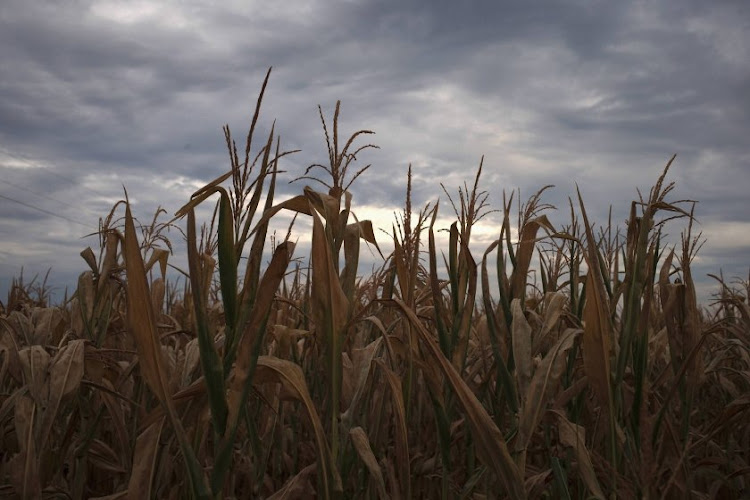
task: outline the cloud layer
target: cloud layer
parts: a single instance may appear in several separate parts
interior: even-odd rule
[[[284,148],[303,150],[285,162],[280,197],[299,193],[303,183],[287,184],[311,163],[324,161],[326,153],[317,104],[330,120],[337,99],[342,99],[341,130],[347,134],[363,128],[374,130],[379,150],[367,150],[361,161],[374,165],[353,188],[355,204],[373,211],[359,214],[389,229],[389,214],[403,206],[407,164],[413,164],[415,206],[442,197],[441,214],[450,215],[440,182],[452,193],[472,176],[484,154],[483,186],[495,208],[501,205],[503,192],[519,188],[523,199],[548,183],[556,185],[544,200],[562,209],[552,219],[564,224],[568,199],[578,184],[593,218],[604,224],[611,204],[616,223],[624,220],[637,191],[649,189],[673,153],[679,154],[669,178],[677,183],[675,198],[697,199],[698,230],[710,237],[696,264],[696,274],[708,294],[708,272],[747,277],[750,174],[750,62],[750,6],[742,1],[576,2],[327,1],[323,2],[94,1],[38,2],[7,0],[0,8],[0,265],[0,297],[4,297],[11,278],[24,266],[27,277],[52,267],[51,284],[72,287],[84,264],[77,253],[87,245],[96,246],[96,238],[85,238],[127,187],[137,214],[147,220],[159,204],[173,214],[194,190],[229,169],[221,125],[229,123],[239,143],[245,134],[266,68],[274,66],[257,135],[266,136],[274,119]],[[676,238],[684,226],[677,222],[667,230]]]

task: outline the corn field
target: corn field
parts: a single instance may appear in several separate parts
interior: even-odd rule
[[[356,157],[368,147],[369,130],[338,136],[339,105],[331,121],[320,112],[328,154],[325,164],[312,164],[297,180],[314,185],[282,202],[275,201],[277,175],[286,155],[273,128],[266,139],[253,140],[270,69],[260,92],[244,148],[238,149],[228,126],[224,128],[231,169],[193,195],[167,223],[160,209],[149,224],[137,223],[126,195],[100,223],[99,248],[85,248],[77,289],[56,308],[49,305],[44,287],[15,281],[0,318],[0,498],[199,499],[242,498],[484,499],[489,498],[740,498],[750,489],[750,331],[749,282],[717,280],[716,301],[709,309],[699,306],[690,265],[702,242],[693,230],[693,204],[673,200],[668,164],[647,195],[632,202],[626,227],[591,225],[581,192],[570,198],[566,225],[555,228],[547,217],[544,188],[521,204],[510,195],[503,200],[498,237],[481,255],[469,249],[474,225],[490,212],[479,166],[473,183],[448,196],[447,210],[455,216],[444,248],[438,248],[436,220],[447,204],[412,209],[411,169],[407,174],[404,206],[389,235],[376,237],[372,222],[358,218],[350,187],[368,168],[359,168]],[[310,255],[296,255],[292,226],[284,239],[269,237],[269,225],[282,212],[312,222]],[[359,276],[360,257],[367,247],[378,253],[384,236],[394,249],[369,276]],[[179,226],[184,232],[188,262],[174,262],[166,229]],[[665,225],[682,227],[681,243],[669,247],[661,236]],[[195,211],[202,205],[214,207],[214,218],[200,226]],[[184,278],[167,280],[170,265]]]

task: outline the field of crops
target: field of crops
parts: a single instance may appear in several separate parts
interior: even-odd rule
[[[100,221],[100,248],[85,248],[77,290],[58,307],[48,305],[44,287],[15,282],[0,317],[0,498],[442,498],[741,498],[750,488],[750,317],[747,282],[717,282],[717,299],[709,309],[698,306],[690,264],[702,242],[692,229],[692,204],[674,202],[667,166],[647,196],[633,202],[626,227],[593,227],[580,194],[572,193],[567,224],[554,228],[545,215],[544,189],[520,205],[509,195],[499,210],[504,217],[496,240],[481,255],[470,250],[472,228],[489,210],[479,167],[474,180],[442,204],[412,209],[409,171],[404,207],[390,236],[394,250],[371,276],[357,276],[365,245],[379,251],[372,223],[360,218],[348,187],[368,173],[356,163],[369,131],[339,136],[338,111],[328,121],[320,111],[330,160],[300,174],[312,185],[281,203],[274,199],[277,174],[285,156],[272,130],[267,139],[254,138],[263,91],[245,145],[239,149],[225,128],[232,170],[195,193],[167,224],[158,212],[150,224],[137,224],[125,199]],[[269,223],[289,210],[312,222],[310,255],[296,255],[294,238],[269,238]],[[187,262],[173,262],[166,227],[182,226],[187,244]],[[435,226],[438,210],[456,214],[445,247],[439,249]],[[682,243],[671,249],[661,239],[664,224],[683,229]],[[202,204],[216,205],[214,220],[200,227],[194,212]],[[168,264],[184,271],[184,287],[166,279]],[[528,280],[532,266],[539,280]]]

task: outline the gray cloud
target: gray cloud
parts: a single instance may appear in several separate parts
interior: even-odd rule
[[[266,67],[274,65],[255,142],[265,139],[275,117],[283,148],[303,150],[284,161],[279,196],[298,193],[305,182],[287,184],[313,162],[323,162],[327,154],[316,105],[321,104],[329,126],[336,100],[342,99],[341,134],[367,128],[377,133],[364,139],[382,147],[362,153],[361,165],[374,164],[353,190],[356,204],[398,210],[403,205],[407,164],[413,164],[415,206],[441,198],[443,215],[450,212],[441,181],[453,196],[458,185],[472,180],[481,156],[485,154],[484,185],[499,208],[503,191],[519,187],[524,198],[546,184],[556,184],[546,200],[562,209],[553,218],[563,224],[567,216],[567,199],[579,186],[593,218],[604,223],[611,204],[616,222],[624,221],[637,188],[648,190],[673,152],[679,154],[670,176],[678,185],[674,197],[700,200],[696,213],[706,234],[728,237],[748,220],[750,180],[750,65],[745,54],[750,42],[750,6],[741,1],[579,2],[506,2],[392,1],[286,2],[277,6],[243,2],[115,2],[72,0],[56,3],[9,0],[0,9],[0,195],[38,207],[41,211],[0,198],[0,225],[5,243],[0,244],[0,290],[22,265],[42,269],[53,264],[56,283],[72,285],[83,263],[77,254],[88,242],[79,238],[122,196],[124,184],[140,216],[147,219],[159,204],[174,212],[196,188],[223,173],[228,167],[221,125],[228,122],[241,149]],[[700,271],[745,275],[749,246],[714,245],[708,241]],[[678,236],[682,226],[676,223],[669,233]]]

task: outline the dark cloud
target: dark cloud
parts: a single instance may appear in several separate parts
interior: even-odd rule
[[[657,2],[522,1],[482,2],[374,0],[256,5],[244,2],[120,2],[71,0],[56,3],[9,0],[0,5],[0,183],[1,276],[3,288],[21,265],[43,269],[53,264],[60,283],[72,284],[82,262],[77,252],[96,241],[79,239],[96,222],[127,189],[138,213],[147,219],[160,204],[173,213],[198,188],[228,169],[222,125],[228,123],[241,151],[262,79],[268,66],[274,66],[255,138],[256,147],[266,139],[275,118],[283,149],[303,150],[283,160],[278,196],[297,194],[308,181],[289,183],[313,163],[325,162],[327,151],[317,107],[319,103],[330,128],[336,99],[343,100],[339,133],[347,136],[360,129],[373,129],[377,135],[361,137],[382,147],[362,152],[359,168],[371,162],[373,167],[352,187],[356,204],[376,210],[386,229],[392,221],[382,215],[402,209],[408,164],[412,163],[415,206],[440,198],[442,215],[451,213],[441,182],[453,197],[464,181],[471,182],[484,154],[483,185],[498,208],[504,193],[520,187],[522,200],[546,184],[555,184],[545,199],[561,210],[552,217],[565,224],[569,198],[579,186],[592,218],[605,223],[610,204],[615,222],[624,221],[637,188],[646,193],[674,152],[679,155],[669,177],[678,184],[674,197],[700,200],[696,210],[702,229],[715,238],[731,238],[748,219],[750,183],[750,67],[745,52],[750,43],[750,5],[741,1],[664,0]],[[746,243],[728,247],[707,242],[701,273],[723,266],[730,273],[742,275],[749,249]]]

